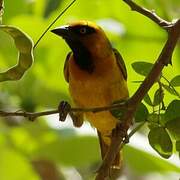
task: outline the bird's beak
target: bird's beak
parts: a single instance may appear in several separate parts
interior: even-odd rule
[[[62,37],[65,38],[69,36],[69,27],[67,26],[60,26],[62,27],[58,27],[50,31],[57,35]]]

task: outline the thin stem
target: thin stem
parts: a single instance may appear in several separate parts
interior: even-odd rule
[[[54,26],[54,24],[67,10],[74,4],[76,0],[73,0],[63,11],[59,14],[47,28],[42,34],[37,41],[34,46],[34,50],[40,41],[52,26],[53,24]]]
[[[176,95],[180,98],[180,96],[178,92],[176,90],[171,84],[169,80],[164,76],[162,75],[161,77],[165,80],[174,91]]]
[[[128,136],[128,138],[130,138],[142,127],[146,124],[146,121],[143,122],[138,125],[132,130],[131,131]]]
[[[125,3],[129,5],[132,10],[138,12],[143,15],[149,18],[157,24],[162,28],[165,28],[163,29],[168,30],[172,25],[172,23],[167,21],[166,21],[157,15],[154,10],[149,10],[145,8],[140,6],[131,0],[123,0]]]
[[[34,120],[35,119],[42,116],[45,116],[59,113],[59,112],[58,108],[57,110],[53,110],[38,112],[34,112],[36,113],[30,112],[20,111],[12,112],[0,111],[0,116],[4,117],[11,116],[18,116],[27,117]],[[99,107],[85,108],[72,108],[71,107],[70,112],[92,112],[96,113],[97,112],[110,110],[117,109],[127,109],[127,107],[126,102],[122,102],[122,103],[115,104],[108,106]]]

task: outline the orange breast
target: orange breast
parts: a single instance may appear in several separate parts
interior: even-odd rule
[[[128,93],[126,81],[124,79],[116,63],[115,57],[113,55],[105,59],[96,59],[94,72],[90,73],[80,69],[72,57],[69,61],[69,87],[70,93],[74,102],[76,106],[81,107],[97,107],[109,105],[113,103],[116,100],[124,99],[128,97]],[[112,116],[110,112],[106,111],[96,113],[87,113],[85,114],[88,120],[95,127],[102,133],[107,133],[111,131],[115,126],[118,120]]]

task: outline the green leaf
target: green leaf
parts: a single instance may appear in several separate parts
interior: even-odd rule
[[[159,127],[160,115],[158,114],[152,113],[148,115],[148,120],[147,118],[148,122],[148,126],[151,130],[152,129]]]
[[[158,89],[155,93],[154,96],[153,105],[156,106],[160,104],[163,100],[164,96],[163,90],[162,89]]]
[[[176,149],[179,153],[180,151],[180,140],[178,141],[176,141]]]
[[[144,99],[143,99],[148,105],[153,106],[153,104],[149,95],[150,94],[146,94],[144,97]]]
[[[138,122],[146,121],[149,113],[147,108],[146,107],[142,102],[138,107],[136,112],[135,115],[135,121]]]
[[[176,151],[178,151],[179,153],[179,157],[180,159],[180,140],[178,141],[176,141]]]
[[[180,86],[180,75],[178,75],[174,77],[170,82],[171,85],[175,87]]]
[[[132,81],[132,83],[142,83],[144,81]]]
[[[2,147],[1,146],[0,152],[1,156],[0,157],[0,179],[12,180],[24,179],[31,180],[39,180],[39,177],[37,173],[32,166],[30,162],[23,154],[16,151],[11,148],[6,147],[2,149]],[[18,166],[18,171],[17,169]]]
[[[179,118],[171,120],[172,121],[168,121],[165,125],[167,129],[168,129],[170,133],[176,140],[180,140],[180,116]]]
[[[136,73],[141,74],[139,75],[147,76],[151,69],[152,69],[153,65],[153,64],[148,62],[144,62],[140,61],[141,62],[136,62],[132,63],[132,67]]]
[[[172,142],[169,135],[166,130],[162,127],[159,127],[151,129],[148,135],[149,142],[152,148],[157,152],[163,157],[165,158],[169,158],[172,154],[172,148],[173,150]]]
[[[163,88],[171,94],[176,96],[180,98],[180,94],[173,88],[170,86],[166,85],[162,83]]]
[[[160,118],[159,115],[160,114],[151,113],[153,114],[149,114],[148,119],[149,122],[158,123]]]
[[[18,62],[17,64],[6,71],[0,73],[0,82],[5,81],[15,80],[19,80],[23,75],[27,69],[29,69],[33,62],[33,42],[31,38],[26,34],[22,31],[16,27],[7,25],[0,25],[0,29],[7,33],[13,38],[17,49],[18,49],[19,53],[18,58]]]
[[[121,120],[121,119],[124,114],[126,110],[124,109],[112,109],[111,111],[110,109],[111,114],[118,119]],[[114,102],[112,103],[114,104],[119,104],[125,102],[125,100],[118,100]]]
[[[49,159],[56,162],[64,165],[73,166],[84,166],[96,163],[101,160],[100,159],[100,158],[98,150],[98,143],[97,138],[88,136],[82,136],[84,137],[78,136],[70,135],[67,137],[60,137],[55,141],[42,145],[41,146],[35,153],[37,157],[41,156],[40,157],[45,159]]]
[[[166,122],[169,121],[180,118],[180,100],[173,100],[168,106],[165,113],[165,120]]]
[[[162,173],[166,173],[171,171],[176,172],[180,172],[180,168],[179,167],[172,164],[166,160],[163,159],[155,156],[151,154],[136,148],[128,145],[127,145],[123,147],[124,160],[132,170],[141,175],[155,172]]]
[[[59,6],[61,2],[61,0],[51,0],[47,1],[45,9],[44,16],[47,18],[52,12],[53,14],[53,10],[54,12]]]

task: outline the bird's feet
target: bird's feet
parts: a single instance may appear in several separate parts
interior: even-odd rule
[[[81,127],[83,123],[83,113],[79,112],[72,112],[71,107],[71,105],[67,102],[65,101],[61,101],[58,107],[59,113],[59,120],[64,122],[68,114],[69,114],[73,122],[73,125],[76,127]]]
[[[65,101],[61,101],[59,104],[58,108],[59,114],[59,121],[63,121],[64,122],[68,114],[71,110],[71,105],[69,103]]]

